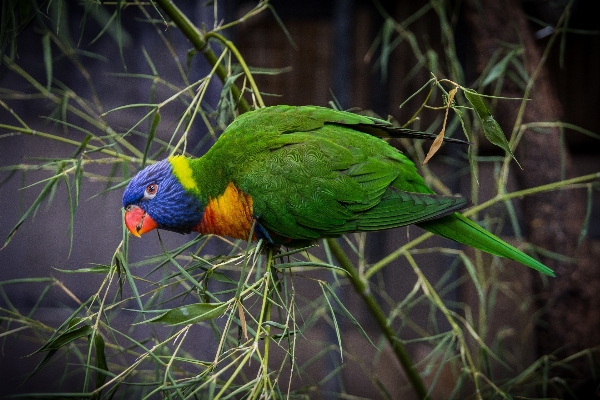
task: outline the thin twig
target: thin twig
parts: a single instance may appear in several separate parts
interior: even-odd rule
[[[352,284],[355,290],[361,297],[379,326],[382,332],[392,347],[395,354],[402,366],[419,399],[429,399],[425,385],[409,355],[405,349],[401,339],[398,338],[389,323],[385,314],[361,277],[335,239],[328,238],[327,241],[332,253],[343,269],[348,273],[348,277]]]

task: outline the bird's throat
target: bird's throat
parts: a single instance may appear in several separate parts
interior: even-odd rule
[[[214,234],[239,239],[248,239],[252,228],[253,220],[253,213],[252,200],[251,196],[238,189],[234,184],[230,182],[223,193],[215,198],[209,199],[208,203],[204,211],[203,218],[194,230],[203,234]]]

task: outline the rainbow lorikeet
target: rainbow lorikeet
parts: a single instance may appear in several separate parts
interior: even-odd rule
[[[436,195],[424,182],[413,163],[399,151],[376,136],[391,135],[423,138],[428,135],[395,127],[383,120],[320,107],[275,106],[248,112],[235,119],[205,155],[194,159],[176,155],[147,167],[133,178],[124,192],[125,224],[131,233],[137,236],[157,228],[183,233],[215,234],[240,239],[261,238],[275,245],[300,246],[323,237],[334,237],[356,231],[374,231],[413,224],[436,234],[499,256],[510,258],[551,276],[552,270],[479,226],[456,211],[465,207],[468,201],[461,197]]]

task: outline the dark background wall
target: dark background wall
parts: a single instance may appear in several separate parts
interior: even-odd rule
[[[373,64],[380,54],[371,54],[370,49],[383,24],[383,18],[369,1],[272,1],[295,44],[294,48],[273,16],[266,12],[228,32],[251,66],[270,68],[290,68],[285,74],[257,76],[258,85],[264,92],[276,95],[265,98],[268,104],[327,105],[334,95],[344,108],[370,109],[382,116],[392,115],[399,121],[406,121],[415,111],[418,100],[399,110],[398,106],[430,77],[425,70],[411,76],[416,61],[404,42],[391,55],[387,78]],[[108,183],[92,181],[83,188],[82,203],[75,217],[73,246],[71,251],[68,231],[69,217],[65,191],[60,189],[51,205],[41,207],[36,216],[23,224],[10,244],[0,252],[0,276],[3,281],[28,277],[56,276],[72,292],[73,296],[55,286],[41,302],[50,325],[55,326],[63,320],[61,304],[75,305],[73,297],[85,300],[104,278],[64,274],[51,268],[78,269],[99,261],[108,263],[122,236],[120,190],[96,196]],[[561,119],[593,132],[600,132],[600,80],[596,72],[600,69],[600,27],[593,11],[593,2],[575,2],[569,24],[575,29],[595,30],[593,35],[567,34],[564,48],[564,65],[560,67],[558,48],[551,53],[549,65],[563,108]],[[123,63],[87,59],[86,67],[96,79],[98,93],[106,110],[126,104],[149,102],[151,81],[130,79],[110,74],[124,72]],[[128,17],[122,19],[128,40],[123,55],[127,71],[133,73],[151,73],[140,49],[145,49],[163,75],[178,76],[171,57],[154,34],[152,26],[137,23]],[[19,342],[4,337],[0,365],[0,394],[39,391],[54,375],[41,375],[22,387],[17,386],[38,361],[38,357],[20,358],[34,350],[14,347]],[[29,171],[15,174],[0,187],[0,238],[5,238],[22,213],[34,200],[39,190],[36,186],[20,189],[47,176],[44,172]],[[24,163],[31,157],[67,156],[74,149],[51,142],[25,136],[3,137],[0,132],[0,167]],[[566,130],[565,137],[580,175],[600,170],[599,142],[581,133]],[[28,66],[28,72],[43,82],[45,71],[39,60],[41,49],[39,34],[31,29],[21,35],[18,48],[19,64]],[[17,309],[26,310],[36,304],[43,286],[4,285],[2,302],[9,300]],[[59,126],[39,118],[47,104],[33,101],[10,101],[16,113],[41,130],[62,130]],[[398,286],[393,300],[401,300],[414,284],[413,278],[406,279],[406,264],[399,262],[387,269],[381,278]],[[411,26],[420,41],[429,42],[441,53],[439,28],[434,15],[426,16]],[[467,86],[475,78],[469,68],[471,45],[468,29],[458,23],[456,45],[467,74]],[[82,94],[89,90],[74,66],[65,60],[63,69],[55,68],[55,77]],[[469,187],[457,172],[459,168],[435,161],[432,167],[447,177],[451,190],[469,195]],[[212,9],[203,8],[199,1],[177,2],[198,25],[213,25]],[[406,241],[406,230],[372,235],[373,248],[391,250]],[[154,236],[131,241],[131,257],[138,260],[161,251]],[[380,5],[399,21],[406,18],[422,7],[421,2],[386,2]],[[84,48],[117,61],[114,44],[108,36]],[[2,67],[0,78],[0,87],[29,92],[27,84]],[[524,2],[529,13],[537,18],[555,19],[547,2]],[[600,246],[600,205],[596,195],[589,233],[596,246]],[[371,388],[355,376],[353,368],[346,368],[347,385],[358,395],[369,395]],[[125,129],[142,114],[139,110],[109,116],[111,123]],[[179,57],[184,60],[190,45],[176,29],[169,29],[166,35],[172,37]],[[252,3],[230,2],[221,17],[228,21],[240,16]],[[492,170],[481,170],[481,201],[492,195],[486,188],[494,188]],[[173,127],[184,106],[172,106],[163,115],[162,127]],[[371,333],[377,330],[366,317],[360,317],[361,304],[348,292],[345,298]],[[191,78],[205,75],[210,69],[200,57],[195,57],[191,65]],[[435,282],[444,272],[438,268],[440,259],[424,260],[427,272]],[[169,249],[183,243],[190,238],[165,233],[162,238]],[[69,3],[73,18],[69,23],[70,29],[77,30],[81,9]],[[443,155],[460,160],[465,151],[445,145]],[[210,89],[207,101],[216,105],[221,88],[215,83]],[[348,339],[359,355],[362,344],[349,326]],[[427,310],[414,310],[416,321],[427,321]],[[448,299],[468,299],[469,293],[448,293]],[[6,122],[11,118],[5,110],[0,110],[0,120]],[[499,154],[491,147],[484,147],[483,155]],[[166,128],[158,133],[167,140],[171,133]],[[389,372],[393,382],[399,368],[395,366]],[[8,177],[8,170],[0,171],[0,179]],[[427,127],[432,121],[425,117],[421,125]],[[328,338],[326,329],[315,334]],[[144,138],[139,138],[138,148],[143,148]],[[84,37],[81,43],[89,43],[91,37]],[[548,38],[541,38],[538,43],[543,46]],[[196,151],[199,156],[206,147],[200,147]],[[322,365],[325,370],[336,366]],[[419,347],[412,350],[418,356]]]

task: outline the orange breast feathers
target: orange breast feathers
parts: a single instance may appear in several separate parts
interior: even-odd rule
[[[202,220],[194,230],[203,234],[214,234],[239,239],[248,239],[253,223],[253,217],[252,198],[237,188],[234,184],[230,182],[223,194],[215,198],[210,199],[204,211],[204,215]]]

